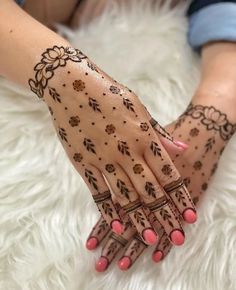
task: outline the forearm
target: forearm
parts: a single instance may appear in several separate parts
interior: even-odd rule
[[[55,46],[53,45],[62,46],[70,46],[69,42],[64,39],[37,21],[28,14],[11,0],[1,0],[0,7],[1,14],[0,21],[0,74],[8,79],[24,86],[28,86],[28,81],[34,74],[33,69],[35,65],[41,57],[41,55],[46,49]]]
[[[207,106],[213,106],[217,109],[226,114],[229,121],[236,124],[236,54],[236,43],[224,42],[217,42],[211,44],[205,45],[202,49],[202,55],[201,78],[200,83],[192,100],[193,103],[200,104]]]

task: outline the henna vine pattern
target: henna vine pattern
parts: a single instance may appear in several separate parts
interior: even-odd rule
[[[49,88],[49,93],[51,97],[52,97],[54,101],[61,103],[61,97],[58,93],[55,88],[53,88],[49,87],[48,90]]]
[[[104,231],[107,229],[107,224],[105,220],[101,220],[103,221],[99,224],[98,229],[97,235],[99,235]]]
[[[120,189],[121,194],[125,196],[128,200],[130,200],[129,193],[129,191],[125,184],[122,180],[118,179],[117,181],[117,185],[118,189]]]
[[[35,79],[30,79],[28,81],[31,91],[35,93],[39,98],[43,98],[44,94],[44,91],[48,84],[48,82],[54,75],[54,71],[59,67],[63,67],[67,65],[67,61],[80,62],[87,57],[80,50],[69,47],[62,47],[64,46],[59,47],[55,45],[51,48],[46,49],[46,50],[42,55],[41,61],[35,65],[34,69],[35,73]]]
[[[107,252],[107,256],[109,256],[109,255],[114,253],[116,250],[118,246],[118,243],[117,245],[116,241],[112,242],[108,247]]]
[[[232,136],[236,130],[236,124],[231,124],[228,120],[226,114],[222,113],[218,110],[212,106],[193,105],[191,102],[190,104],[186,110],[182,115],[177,123],[176,122],[175,128],[179,127],[183,121],[184,121],[186,116],[190,116],[194,119],[199,119],[204,126],[205,126],[207,130],[214,130],[218,132],[219,132],[220,136],[224,141],[228,141]]]
[[[156,191],[154,185],[150,182],[146,182],[145,187],[145,189],[149,196],[153,196],[151,197],[156,198]]]
[[[97,71],[95,72],[99,73],[99,71],[96,65],[93,63],[89,61],[87,61],[87,66],[93,71]]]
[[[152,151],[155,157],[156,156],[159,155],[157,156],[162,157],[161,153],[161,149],[157,143],[153,141],[152,140],[150,148]]]
[[[213,146],[215,143],[215,137],[212,137],[208,139],[206,144],[205,145],[205,153],[206,153],[211,150],[212,150]]]
[[[171,220],[171,216],[167,210],[163,208],[160,210],[160,215],[162,216],[163,220],[168,222],[168,224],[172,227],[174,227],[172,222]]]
[[[145,222],[144,224],[145,218],[142,213],[143,212],[135,211],[134,213],[134,217],[137,223],[143,225],[141,226],[145,227]]]
[[[62,140],[66,141],[67,142],[68,142],[67,138],[67,134],[64,128],[59,128],[59,134]]]
[[[85,169],[85,176],[90,184],[92,185],[94,189],[98,191],[97,180],[93,175],[93,172],[91,170]]]
[[[135,112],[134,108],[132,107],[134,106],[132,102],[127,98],[123,98],[123,103],[126,108],[130,111]]]
[[[118,150],[124,155],[130,156],[129,147],[128,148],[127,142],[119,140],[118,141]]]
[[[96,112],[101,112],[98,102],[93,98],[89,97],[89,105],[95,112],[98,111]]]
[[[130,247],[131,253],[130,251],[130,256],[134,256],[132,255],[137,254],[140,249],[140,247],[141,245],[139,241],[135,241],[131,248]]]
[[[103,211],[104,209],[105,214],[109,215],[112,219],[113,217],[113,211],[110,205],[110,203],[104,202],[102,204]]]
[[[91,140],[86,138],[84,138],[83,144],[89,152],[91,152],[95,154],[96,154],[95,147],[94,149],[95,146]]]

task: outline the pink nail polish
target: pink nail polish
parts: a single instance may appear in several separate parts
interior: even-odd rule
[[[161,261],[163,257],[163,252],[159,250],[155,252],[152,256],[153,261],[157,263]]]
[[[186,150],[189,146],[186,144],[180,141],[178,141],[174,140],[173,143],[180,148],[183,148],[181,149]]]
[[[96,271],[101,272],[105,271],[108,265],[108,261],[107,258],[103,257],[100,257],[95,266]]]
[[[118,220],[114,220],[111,225],[113,230],[116,234],[122,234],[123,232],[123,226]]]
[[[149,245],[153,245],[153,244],[157,243],[157,237],[156,233],[152,230],[150,229],[146,229],[145,231],[144,229],[143,236],[145,240]]]
[[[170,237],[172,241],[175,245],[179,246],[183,244],[185,239],[184,234],[179,230],[175,230],[171,233]]]
[[[86,243],[86,247],[88,250],[92,250],[96,248],[98,244],[98,242],[97,238],[93,237],[89,239],[88,239]]]
[[[196,222],[197,218],[197,216],[196,212],[192,209],[186,209],[183,213],[183,217],[185,221],[191,224]]]
[[[118,263],[119,268],[124,271],[128,269],[130,267],[131,263],[131,261],[129,257],[124,257],[120,259]]]

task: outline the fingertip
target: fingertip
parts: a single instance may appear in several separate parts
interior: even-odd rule
[[[183,213],[183,217],[186,222],[190,224],[195,223],[197,219],[197,215],[196,211],[195,211],[192,209],[186,209]]]
[[[126,257],[122,257],[118,262],[118,267],[123,271],[129,270],[128,269],[130,266],[131,265],[131,261],[129,257],[125,256]]]
[[[157,236],[155,232],[151,229],[145,229],[143,233],[144,240],[150,245],[156,244],[157,242]]]
[[[185,241],[185,237],[182,231],[178,230],[173,230],[171,234],[170,235],[171,240],[173,243],[174,244],[178,246],[183,245],[184,241]]]
[[[160,262],[163,258],[163,252],[159,250],[155,252],[154,252],[152,256],[152,260],[156,263]]]
[[[103,272],[107,269],[108,263],[108,262],[107,258],[103,257],[100,257],[98,261],[96,262],[95,267],[96,271],[99,272]]]
[[[117,220],[114,220],[111,225],[113,231],[117,234],[122,234],[124,229],[124,228],[121,222]]]
[[[92,250],[96,248],[98,244],[98,241],[96,237],[92,237],[88,239],[86,243],[86,247],[88,250]]]

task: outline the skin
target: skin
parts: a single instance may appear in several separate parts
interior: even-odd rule
[[[183,153],[176,152],[175,148],[166,145],[166,147],[171,156],[174,163],[181,173],[192,197],[196,205],[199,202],[217,168],[217,164],[224,149],[230,139],[236,130],[236,116],[235,112],[236,98],[236,89],[235,85],[236,69],[236,44],[219,42],[206,45],[202,50],[202,75],[200,83],[190,105],[180,117],[166,128],[174,138],[180,138],[189,145],[188,149]],[[123,244],[115,237],[109,235],[109,230],[101,217],[93,229],[87,241],[87,248],[91,250],[97,247],[102,240],[107,236],[109,237],[102,248],[100,259],[96,262],[96,270],[102,272],[106,270],[119,253],[121,256],[118,263],[118,267],[122,270],[127,270],[133,265],[139,256],[143,253],[147,246],[141,241],[132,225],[127,217],[123,212],[123,219],[126,219],[126,230],[122,235],[124,239]],[[170,251],[172,247],[162,227],[152,214],[147,209],[146,213],[149,217],[153,226],[159,234],[160,238],[153,253],[152,258],[154,262],[158,262],[164,259]],[[116,250],[111,251],[111,248]]]
[[[52,121],[59,138],[71,162],[87,184],[98,207],[109,226],[118,234],[123,231],[122,220],[114,205],[109,187],[111,188],[119,204],[127,214],[145,244],[154,244],[157,240],[157,234],[144,211],[143,204],[151,210],[163,227],[169,239],[173,244],[180,245],[184,243],[184,234],[180,220],[175,216],[174,211],[178,210],[180,215],[189,223],[195,222],[196,214],[194,205],[180,175],[151,124],[151,118],[143,105],[135,94],[130,90],[117,82],[100,69],[85,55],[77,49],[72,47],[67,41],[34,19],[11,0],[2,0],[0,6],[2,13],[0,21],[0,73],[5,77],[19,84],[30,88],[47,106],[52,117]],[[175,195],[175,191],[180,191],[186,203],[181,203]],[[175,189],[168,197],[165,192],[175,183]],[[158,126],[161,133],[166,134],[166,138],[174,145],[171,138]],[[190,218],[185,214],[191,212]]]

